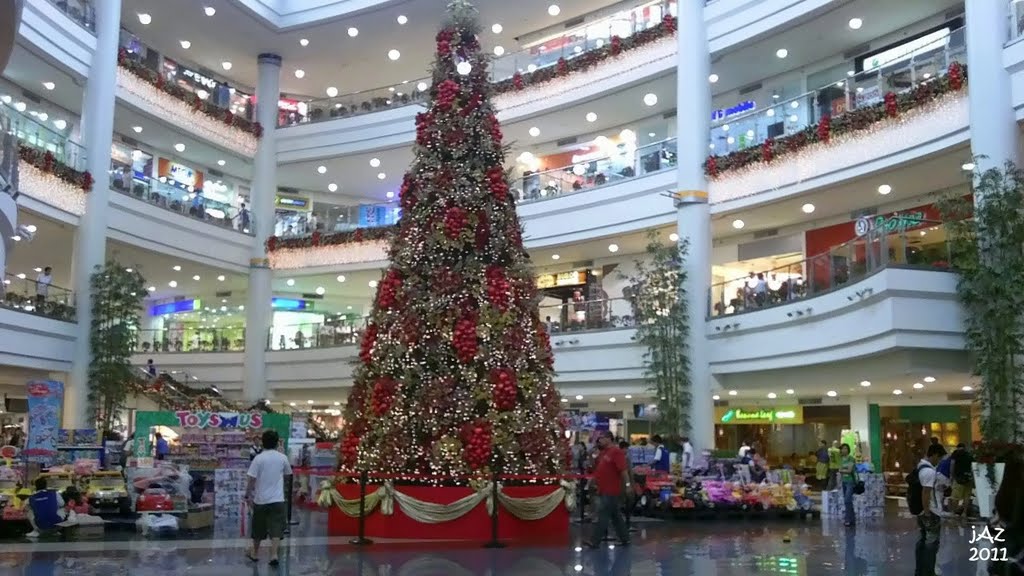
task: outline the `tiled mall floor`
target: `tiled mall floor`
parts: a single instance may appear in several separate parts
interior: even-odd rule
[[[432,545],[428,543],[376,543],[360,551],[347,544],[347,538],[325,538],[323,514],[304,512],[282,555],[281,567],[273,569],[264,561],[254,566],[243,557],[245,541],[227,527],[214,534],[168,539],[147,539],[127,533],[101,541],[47,542],[8,541],[0,544],[0,575],[69,576],[275,574],[298,576],[509,576],[588,575],[643,576],[856,575],[914,575],[914,545],[917,535],[913,519],[887,519],[849,529],[832,520],[696,522],[678,523],[638,522],[633,547],[576,551],[579,529],[573,526],[573,545],[547,548],[512,547],[495,551],[473,547]],[[970,561],[971,526],[948,521],[943,532],[939,563],[943,576],[972,576],[985,574],[984,566]]]

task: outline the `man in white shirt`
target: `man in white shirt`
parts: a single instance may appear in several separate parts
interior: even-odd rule
[[[917,517],[917,522],[920,532],[915,551],[916,567],[915,574],[931,575],[936,574],[935,569],[937,553],[940,545],[941,519],[942,509],[941,505],[942,497],[938,490],[942,488],[937,479],[936,466],[946,454],[945,448],[938,444],[933,444],[928,447],[925,458],[918,463],[917,473],[921,488],[921,501],[922,511]]]
[[[748,441],[744,440],[738,452],[738,455],[741,459],[746,456],[747,451],[750,449]]]
[[[263,433],[262,439],[263,451],[253,459],[248,470],[248,483],[246,493],[246,501],[252,509],[252,544],[246,555],[250,561],[257,562],[261,541],[270,537],[270,566],[278,566],[278,549],[283,536],[286,522],[285,477],[293,474],[287,456],[277,450],[279,443],[278,433],[273,430],[268,430]]]
[[[52,282],[52,268],[47,265],[42,272],[37,275],[36,282],[36,307],[39,308],[44,304],[48,296],[48,290]]]
[[[683,451],[682,466],[684,471],[692,470],[694,465],[694,451],[691,443],[688,437],[684,436],[682,439],[683,447]]]

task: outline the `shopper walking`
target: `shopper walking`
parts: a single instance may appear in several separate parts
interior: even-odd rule
[[[952,511],[956,514],[960,514],[962,518],[966,518],[971,508],[971,498],[973,483],[973,474],[972,470],[973,458],[966,448],[965,444],[959,443],[950,457],[951,463],[951,476],[953,484],[952,495]]]
[[[816,479],[820,486],[818,488],[824,490],[827,485],[829,457],[827,443],[825,440],[821,440],[819,447],[815,454],[816,460]]]
[[[156,444],[155,448],[156,460],[165,460],[169,452],[169,446],[167,441],[163,437],[161,433],[157,432],[155,435]]]
[[[278,450],[279,442],[278,432],[272,430],[268,430],[263,433],[262,439],[263,451],[253,459],[248,470],[248,483],[246,493],[246,501],[252,510],[251,546],[247,552],[248,559],[257,563],[261,541],[270,538],[269,564],[276,567],[279,563],[278,555],[280,542],[283,537],[286,522],[285,483],[285,476],[290,476],[292,471],[288,458]]]
[[[613,525],[621,545],[627,547],[630,543],[628,530],[620,511],[620,502],[625,490],[630,489],[631,483],[624,453],[612,443],[611,433],[603,433],[598,440],[599,454],[597,458],[594,476],[598,497],[598,520],[595,526],[591,541],[586,546],[597,549],[607,532],[609,523]]]
[[[941,520],[940,522],[941,506],[940,496],[936,490],[936,467],[946,453],[945,448],[934,442],[927,449],[925,456],[906,478],[908,486],[907,498],[908,508],[911,513],[917,516],[917,522],[920,532],[915,551],[915,576],[933,576],[935,572],[936,559],[940,543]]]
[[[41,308],[48,298],[48,292],[52,282],[52,268],[48,266],[36,276],[36,308]]]
[[[849,445],[845,443],[840,446],[840,466],[839,471],[841,475],[841,480],[844,502],[844,525],[848,527],[854,526],[855,522],[855,515],[853,505],[854,488],[856,483],[856,473],[855,469],[856,463]]]
[[[828,450],[829,465],[828,468],[828,480],[826,490],[830,491],[838,488],[838,484],[840,463],[841,453],[838,445],[838,441],[833,441],[832,445]]]

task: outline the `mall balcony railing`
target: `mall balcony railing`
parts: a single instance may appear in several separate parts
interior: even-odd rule
[[[268,334],[267,350],[273,351],[339,347],[357,344],[369,318],[365,317],[353,322],[334,324],[304,324],[288,326],[274,326]]]
[[[769,138],[777,138],[797,133],[820,122],[826,114],[834,119],[846,112],[875,105],[883,101],[887,92],[899,93],[908,91],[920,84],[945,75],[952,62],[966,63],[965,29],[960,27],[929,44],[911,46],[905,52],[888,56],[887,61],[870,69],[852,74],[819,88],[789,99],[774,99],[768,107],[728,116],[728,111],[720,112],[726,117],[713,120],[709,144],[711,154],[720,156],[761,144]]]
[[[881,227],[873,228],[860,237],[832,248],[827,252],[790,264],[765,270],[752,270],[747,276],[713,284],[709,291],[709,318],[755,311],[809,299],[858,282],[886,268],[913,268],[939,270],[950,270],[951,250],[944,225],[938,222],[915,221],[912,230],[903,229],[893,232],[888,228],[904,226],[907,221],[896,217]],[[931,243],[923,242],[929,234],[937,235],[942,239]]]
[[[1009,4],[1009,41],[1014,42],[1024,37],[1024,1],[1020,0],[1008,0]]]
[[[84,28],[95,34],[95,9],[93,4],[93,0],[49,0],[49,2],[60,10],[70,18]]]
[[[45,284],[29,278],[24,274],[5,274],[0,302],[3,307],[63,321],[74,322],[76,318],[74,295],[72,291],[52,284]]]
[[[634,11],[630,10],[628,20],[621,12],[570,30],[558,38],[549,41],[544,44],[491,58],[489,69],[491,83],[510,79],[516,72],[530,73],[543,68],[555,66],[562,57],[567,61],[583,56],[593,50],[600,50],[615,36],[625,38],[659,24],[664,14],[676,14],[676,1],[663,0],[651,4],[646,10],[647,17],[636,19]],[[396,108],[425,102],[428,98],[431,79],[427,77],[408,81],[397,84],[306,102],[307,110],[305,115],[293,115],[280,119],[279,126],[289,126],[360,115],[390,108]],[[544,48],[557,43],[558,47]]]
[[[588,300],[556,304],[540,304],[538,315],[547,328],[549,335],[553,336],[598,331],[632,328],[636,326],[636,313],[633,305],[627,298],[612,298]]]
[[[27,105],[22,102],[15,102],[9,96],[0,101],[0,115],[7,117],[10,126],[9,131],[18,138],[19,143],[35,149],[53,154],[55,160],[79,172],[87,171],[85,148],[71,140],[60,131],[51,128],[46,124],[49,119],[47,113],[27,112]]]
[[[195,190],[190,190],[168,183],[166,177],[155,178],[148,176],[141,176],[127,168],[112,165],[110,172],[111,189],[169,211],[206,223],[252,236],[256,232],[252,211],[238,209],[218,203],[221,207],[212,207],[209,199],[197,204],[193,201],[196,197]]]
[[[141,354],[152,353],[189,353],[212,352],[235,352],[244,350],[244,328],[239,327],[231,328],[197,328],[189,327],[180,329],[142,329],[138,331],[136,342],[136,352]]]

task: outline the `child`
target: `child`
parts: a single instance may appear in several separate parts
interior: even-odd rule
[[[64,505],[63,498],[56,491],[47,489],[46,479],[41,477],[35,480],[35,492],[29,499],[27,513],[27,517],[33,529],[26,537],[34,539],[39,537],[41,532],[56,530],[57,525],[65,519],[60,513]]]

